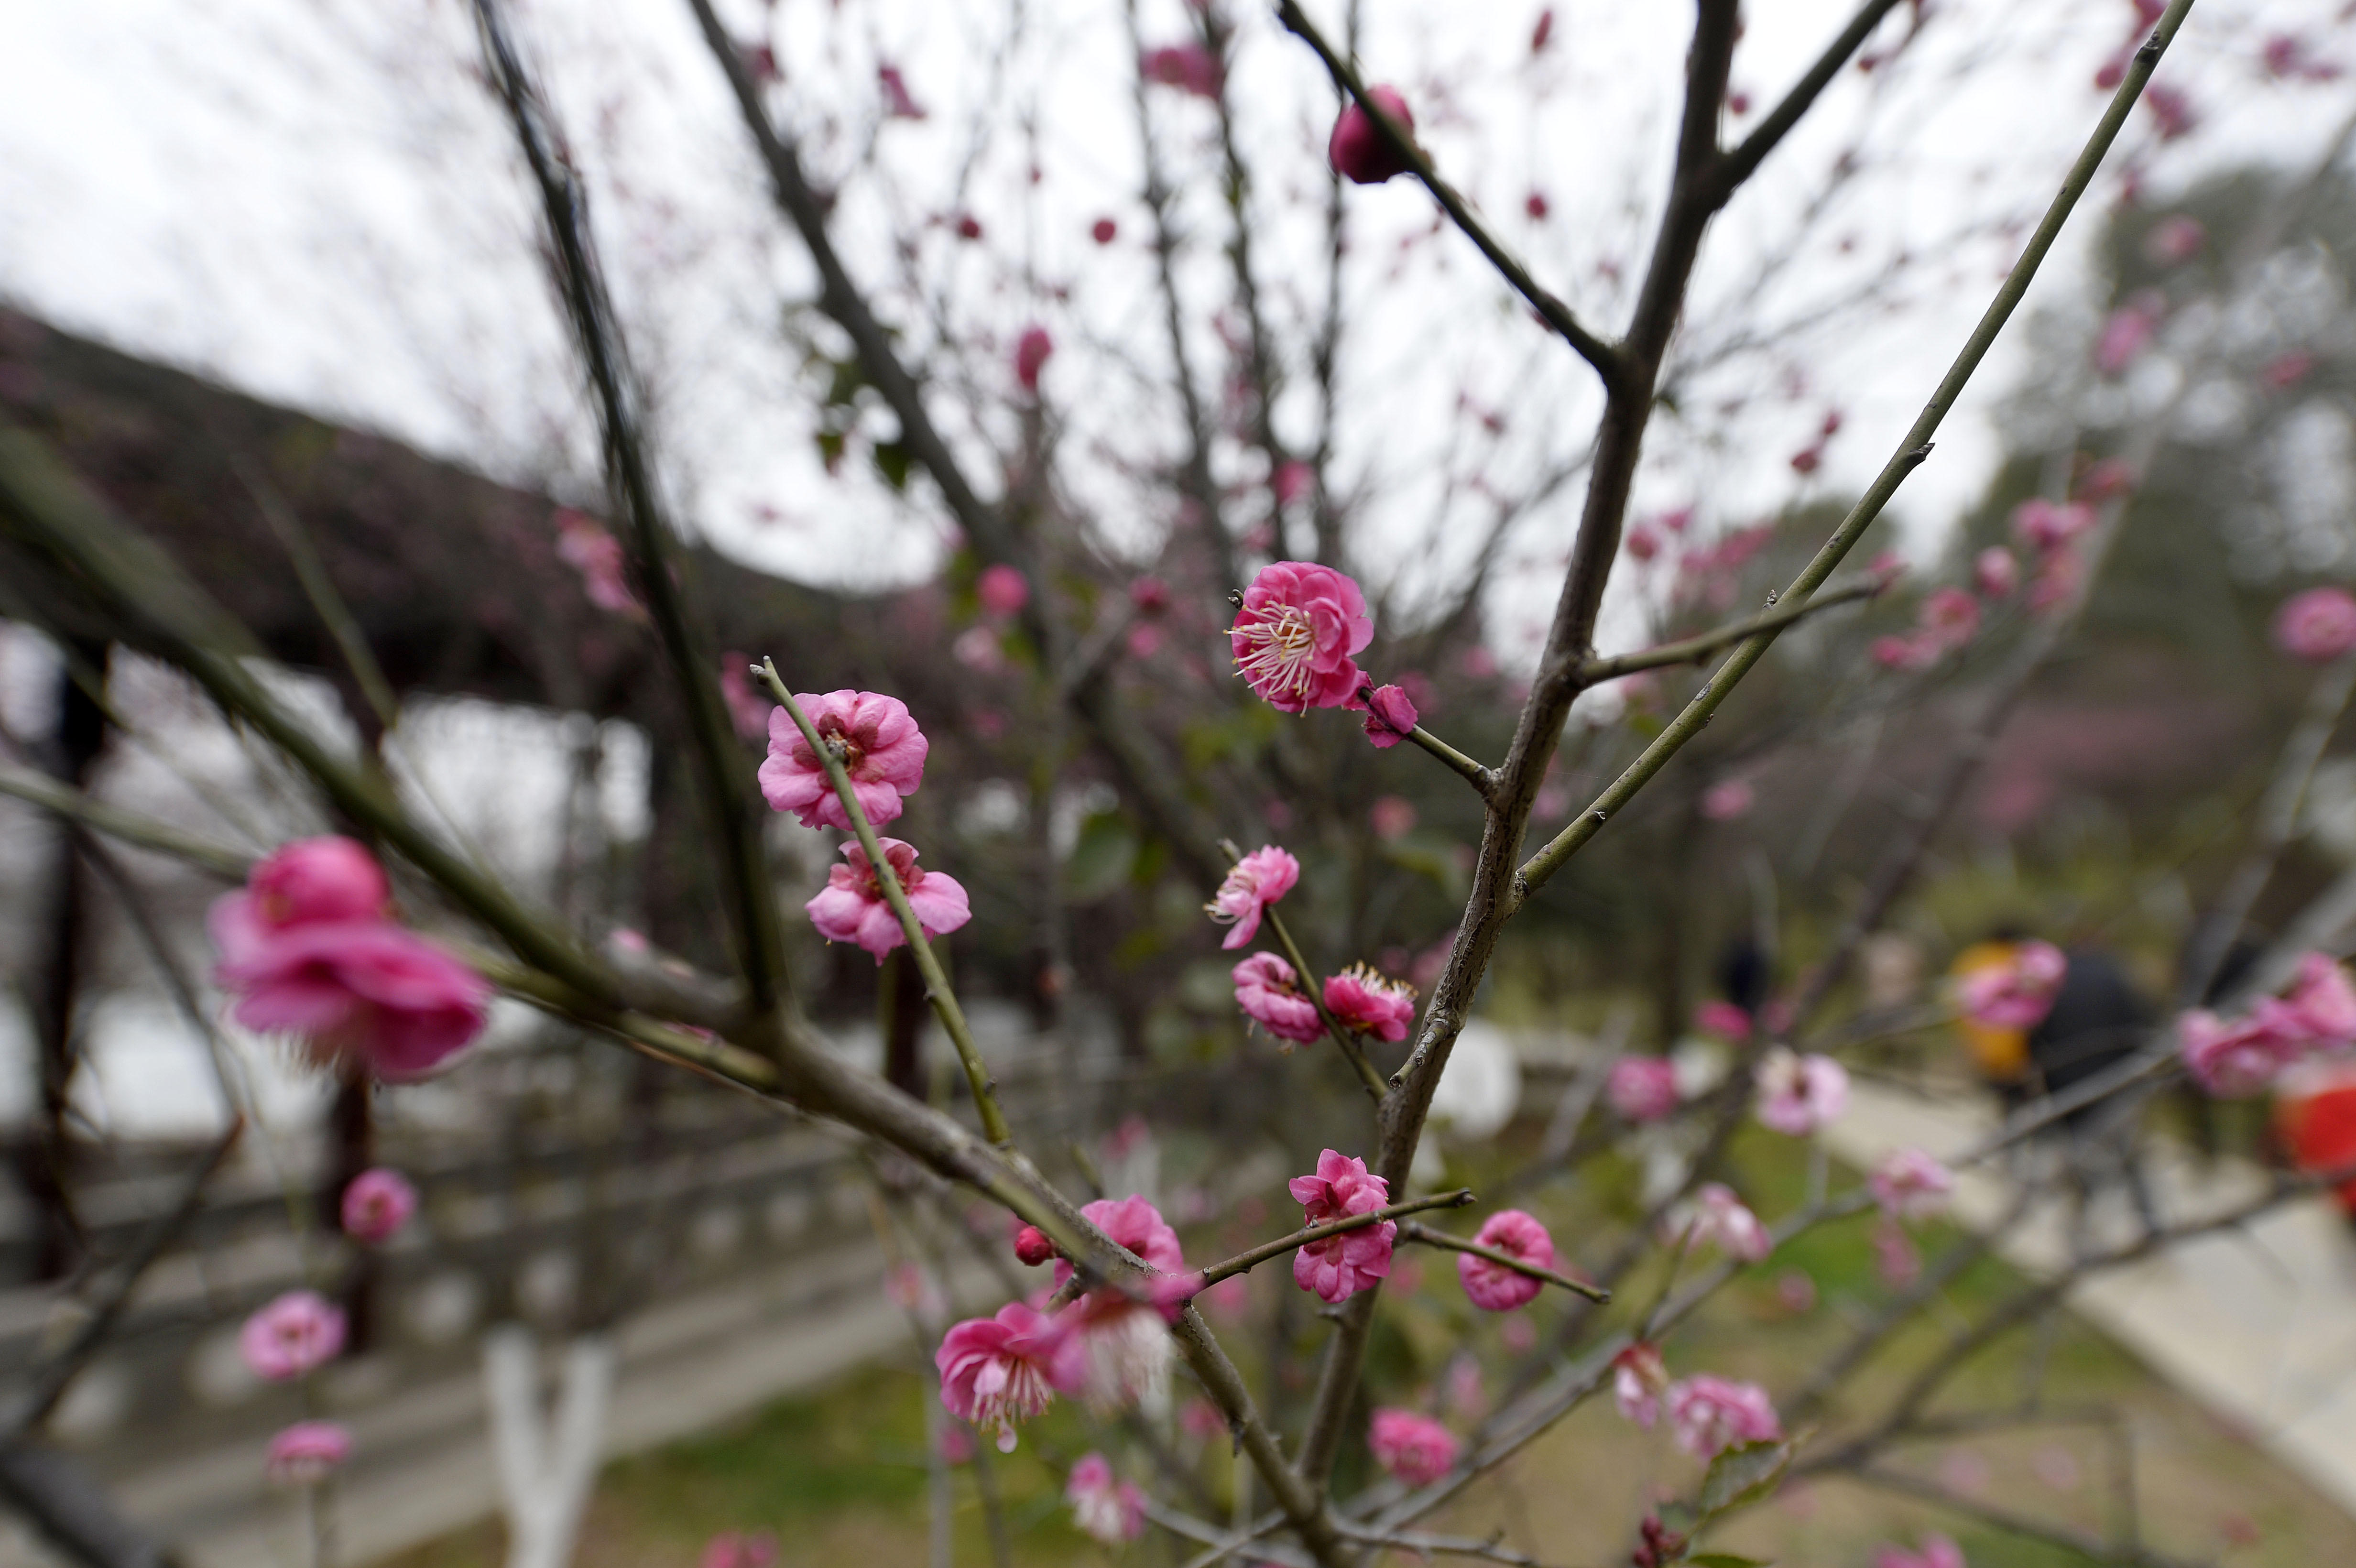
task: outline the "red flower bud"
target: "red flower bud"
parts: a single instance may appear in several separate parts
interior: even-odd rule
[[[1052,1260],[1056,1254],[1054,1243],[1036,1227],[1025,1225],[1016,1234],[1013,1244],[1015,1255],[1025,1266],[1035,1266]]]
[[[1357,102],[1347,104],[1336,121],[1329,141],[1329,162],[1335,172],[1360,185],[1380,184],[1408,169],[1408,165],[1390,144],[1376,123]],[[1412,138],[1414,118],[1402,94],[1388,85],[1369,87],[1366,97],[1392,118]]]

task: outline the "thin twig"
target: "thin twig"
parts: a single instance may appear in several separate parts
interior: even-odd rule
[[[1390,146],[1499,273],[1560,336],[1594,368],[1609,387],[1621,381],[1625,367],[1623,351],[1581,325],[1565,303],[1537,283],[1528,269],[1471,208],[1461,194],[1440,177],[1428,155],[1416,143],[1411,134],[1370,96],[1357,69],[1328,42],[1294,0],[1279,0],[1278,18],[1318,55],[1339,88],[1369,116]]]
[[[1626,654],[1591,659],[1580,666],[1578,677],[1582,686],[1599,685],[1641,670],[1699,662],[1715,652],[1762,633],[1778,631],[1807,616],[1837,605],[1879,595],[1887,585],[1887,579],[1878,578],[1828,589],[1804,603],[1782,603],[1753,617],[1681,640]]]
[[[167,823],[111,806],[33,771],[0,763],[0,795],[15,797],[125,843],[159,852],[225,880],[241,882],[247,878],[256,858],[183,832]]]
[[[878,835],[859,801],[838,742],[822,737],[767,658],[750,671],[764,681],[791,719],[827,773],[875,878],[900,924],[911,955],[924,980],[926,997],[959,1055],[986,1136],[1000,1148],[1012,1147],[1012,1135],[996,1099],[994,1081],[974,1039],[959,1004],[896,871],[882,849]]]
[[[1403,1201],[1374,1211],[1306,1227],[1289,1235],[1258,1245],[1200,1272],[1205,1288],[1232,1275],[1246,1273],[1258,1264],[1330,1237],[1369,1227],[1408,1214],[1435,1209],[1462,1207],[1475,1200],[1471,1189],[1462,1189],[1455,1191]],[[1420,1228],[1411,1225],[1405,1228],[1410,1231]]]
[[[1570,1291],[1600,1305],[1609,1303],[1612,1298],[1612,1291],[1528,1262],[1503,1250],[1462,1239],[1412,1221],[1402,1227],[1402,1234],[1408,1240],[1439,1248],[1473,1255],[1533,1278]]]
[[[383,730],[393,731],[400,722],[400,700],[370,648],[363,628],[328,574],[314,541],[299,516],[264,474],[240,453],[231,453],[230,460],[233,470],[289,559],[302,590],[337,645],[361,693]]]
[[[1303,989],[1329,1034],[1377,1107],[1387,1093],[1384,1080],[1367,1060],[1353,1033],[1329,1009],[1314,974],[1285,923],[1273,907],[1266,907],[1262,914],[1302,982]]]

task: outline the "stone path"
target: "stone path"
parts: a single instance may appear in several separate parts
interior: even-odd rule
[[[2186,1241],[2149,1259],[2111,1270],[2077,1286],[2068,1298],[2072,1308],[2351,1511],[2356,1514],[2356,1234],[2329,1197],[2288,1200],[2246,1226]],[[1944,1158],[1985,1137],[1997,1123],[1992,1105],[1975,1093],[1939,1098],[1858,1081],[1849,1111],[1827,1134],[1832,1153],[1863,1168],[1894,1148],[1913,1145]],[[2179,1148],[2163,1145],[2147,1164],[2163,1222],[2179,1225],[2242,1205],[2266,1190],[2266,1173],[2243,1161],[2200,1162]],[[2031,1274],[2053,1273],[2069,1254],[2059,1210],[2030,1216],[1999,1249],[2009,1262]],[[2014,1190],[2002,1173],[1984,1167],[1959,1180],[1954,1213],[1963,1223],[1986,1230],[2009,1209]],[[2123,1244],[2136,1232],[2124,1199],[2097,1208],[2091,1221],[2094,1245]]]

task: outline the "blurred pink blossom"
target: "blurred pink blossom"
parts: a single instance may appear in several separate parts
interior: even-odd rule
[[[417,1189],[398,1171],[380,1167],[362,1171],[347,1184],[340,1203],[339,1219],[344,1232],[357,1241],[375,1245],[388,1240],[404,1226],[418,1206]]]
[[[644,612],[627,583],[626,573],[626,558],[622,544],[604,526],[584,513],[569,508],[559,508],[553,519],[558,531],[557,554],[581,576],[586,596],[595,607],[637,619],[644,619]]]
[[[339,1424],[315,1420],[299,1422],[274,1434],[269,1445],[264,1468],[269,1478],[281,1485],[314,1486],[348,1461],[351,1447],[350,1433]]]
[[[2032,497],[2020,503],[2014,510],[2011,520],[2013,533],[2019,541],[2040,555],[2070,544],[2091,529],[2096,520],[2092,507],[2081,502],[2056,503],[2041,497]]]
[[[1419,817],[1414,804],[1401,796],[1383,795],[1370,805],[1368,815],[1369,824],[1377,837],[1387,842],[1401,838],[1414,830]]]
[[[1965,1017],[1993,1029],[2029,1029],[2041,1022],[2052,1006],[2067,973],[2067,958],[2054,945],[2039,940],[2016,943],[2007,959],[1975,970],[1963,978],[1957,988],[1957,1003]]]
[[[758,741],[767,735],[772,703],[754,691],[747,672],[752,662],[747,655],[734,651],[723,653],[717,677],[719,688],[730,717],[732,727],[740,739]]]
[[[2338,586],[2323,586],[2304,591],[2286,600],[2276,613],[2273,626],[2274,641],[2282,651],[2307,662],[2324,663],[2339,658],[2356,649],[2356,597]]]
[[[283,1294],[250,1316],[241,1329],[238,1345],[244,1362],[257,1376],[273,1382],[298,1379],[334,1359],[343,1348],[348,1328],[344,1313],[316,1292],[305,1289]]]
[[[1036,393],[1044,368],[1054,351],[1054,340],[1044,326],[1034,324],[1024,328],[1018,337],[1013,361],[1018,382],[1026,392]]]
[[[1112,218],[1103,217],[1096,219],[1090,227],[1090,235],[1095,243],[1100,246],[1110,244],[1118,236],[1118,224]]]
[[[1764,1261],[1772,1250],[1772,1241],[1762,1223],[1732,1189],[1719,1182],[1703,1183],[1696,1194],[1696,1207],[1687,1225],[1693,1245],[1713,1245],[1729,1257],[1746,1263]]]
[[[1967,645],[1978,632],[1981,612],[1977,601],[1965,590],[1950,585],[1935,589],[1924,598],[1919,611],[1919,623],[1922,633],[1950,651]]]
[[[1659,1120],[1675,1112],[1680,1099],[1675,1067],[1669,1061],[1659,1057],[1623,1056],[1612,1064],[1605,1093],[1613,1112],[1630,1123],[1643,1124]]]
[[[919,121],[927,118],[927,112],[912,96],[901,69],[894,64],[883,63],[877,67],[878,82],[884,95],[886,117]]]
[[[2019,569],[2018,560],[2010,550],[2001,546],[1992,546],[1981,550],[1975,560],[1974,575],[1976,587],[1984,595],[1991,599],[2002,599],[2009,596],[2019,584]]]
[[[1660,1350],[1653,1344],[1639,1339],[1621,1350],[1612,1360],[1614,1403],[1621,1416],[1648,1431],[1657,1421],[1662,1399],[1671,1386]]]
[[[2163,218],[2147,231],[2143,243],[2143,251],[2147,259],[2156,265],[2165,267],[2179,265],[2198,255],[2205,246],[2207,238],[2205,228],[2199,220],[2185,214],[2178,213]]]
[[[2188,1012],[2177,1021],[2180,1053],[2189,1075],[2211,1097],[2243,1098],[2263,1092],[2304,1045],[2304,1027],[2286,1005],[2266,997],[2246,1017],[2228,1023],[2205,1009]]]
[[[2289,350],[2276,356],[2261,368],[2257,375],[2258,383],[2269,391],[2283,391],[2296,386],[2312,371],[2317,362],[2315,355],[2306,350]]]
[[[1057,1368],[1066,1338],[1055,1323],[1019,1300],[1003,1306],[993,1317],[965,1320],[949,1328],[935,1356],[943,1403],[951,1413],[977,1426],[996,1426],[1000,1452],[1012,1452],[1016,1445],[1014,1424],[1044,1412],[1057,1392],[1073,1392],[1071,1367]]]
[[[1873,1568],[1968,1568],[1964,1553],[1951,1539],[1936,1533],[1925,1533],[1918,1538],[1918,1551],[1909,1552],[1893,1544],[1885,1545],[1877,1551]]]
[[[1919,1148],[1906,1147],[1893,1151],[1879,1164],[1868,1180],[1869,1189],[1885,1214],[1893,1219],[1923,1218],[1944,1210],[1954,1188],[1954,1175],[1941,1161]]]
[[[1848,1076],[1837,1061],[1817,1053],[1802,1057],[1782,1046],[1771,1048],[1754,1070],[1759,1094],[1758,1119],[1772,1130],[1794,1136],[1806,1136],[1837,1118],[1847,1105]]]
[[[1314,483],[1314,471],[1311,464],[1299,459],[1286,460],[1277,467],[1272,477],[1271,488],[1277,506],[1288,507],[1310,494]]]
[[[2132,296],[2106,319],[2094,348],[2094,365],[2102,376],[2115,378],[2122,374],[2151,345],[2165,309],[2165,297],[2155,291],[2144,290]]]
[[[1029,603],[1029,585],[1020,570],[1000,562],[984,569],[977,579],[977,598],[985,614],[1000,619],[1009,618],[1019,613]]]
[[[1337,118],[1329,139],[1328,156],[1332,169],[1357,185],[1380,184],[1408,170],[1409,165],[1391,146],[1371,117],[1355,101],[1347,104]],[[1404,97],[1392,86],[1382,84],[1370,87],[1365,94],[1411,138],[1415,129],[1414,116]]]
[[[1872,1237],[1878,1274],[1884,1282],[1894,1288],[1903,1289],[1913,1284],[1920,1275],[1921,1264],[1919,1253],[1906,1232],[1893,1221],[1886,1220],[1877,1225]]]
[[[1753,1442],[1776,1440],[1783,1434],[1767,1393],[1758,1386],[1702,1374],[1672,1385],[1667,1392],[1667,1406],[1677,1443],[1688,1452],[1700,1458],[1710,1459],[1728,1448]]]
[[[1152,48],[1141,54],[1140,71],[1146,81],[1173,88],[1195,96],[1215,100],[1218,93],[1222,75],[1219,59],[1201,44],[1186,44]]]
[[[1118,1546],[1139,1538],[1145,1524],[1143,1495],[1132,1482],[1116,1481],[1110,1464],[1101,1454],[1090,1452],[1075,1464],[1067,1477],[1066,1499],[1073,1511],[1075,1524],[1081,1532],[1108,1546]]]
[[[1700,1003],[1694,1008],[1693,1026],[1701,1032],[1731,1044],[1740,1045],[1751,1039],[1753,1022],[1749,1013],[1732,1002],[1719,998],[1710,998]]]
[[[1700,815],[1706,819],[1715,821],[1730,821],[1747,816],[1755,805],[1755,790],[1751,784],[1740,778],[1719,781],[1704,791],[1698,805]]]
[[[1437,1421],[1411,1411],[1386,1406],[1372,1413],[1368,1441],[1370,1453],[1382,1468],[1409,1487],[1425,1487],[1441,1479],[1455,1464],[1459,1451],[1459,1440]]]

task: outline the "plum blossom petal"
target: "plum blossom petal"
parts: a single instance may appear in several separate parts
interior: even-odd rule
[[[1764,1390],[1757,1386],[1702,1374],[1671,1385],[1665,1399],[1677,1445],[1699,1458],[1709,1459],[1731,1446],[1782,1438],[1781,1424]]]
[[[1298,714],[1311,708],[1342,707],[1352,702],[1365,680],[1354,656],[1372,641],[1373,624],[1363,592],[1353,578],[1311,562],[1277,561],[1260,570],[1245,592],[1242,605],[1228,635],[1237,668],[1255,693],[1280,711]]]
[[[892,696],[845,689],[819,695],[798,693],[795,699],[822,741],[839,743],[854,797],[872,826],[880,827],[903,815],[903,797],[920,786],[929,743],[905,704]],[[764,796],[773,810],[793,814],[802,826],[852,831],[852,824],[821,760],[783,707],[768,711],[768,752],[757,775]]]
[[[1279,847],[1265,845],[1237,860],[1205,910],[1215,922],[1233,925],[1221,946],[1231,951],[1248,944],[1257,933],[1266,907],[1280,900],[1296,884],[1301,871],[1297,859]]]
[[[412,1184],[398,1171],[381,1167],[364,1170],[348,1184],[341,1200],[339,1216],[343,1231],[355,1240],[371,1244],[383,1243],[400,1231],[417,1209],[418,1195]]]
[[[240,1352],[249,1370],[268,1381],[286,1381],[302,1377],[334,1359],[343,1349],[347,1331],[346,1314],[317,1293],[307,1289],[284,1293],[249,1317],[240,1330]]]
[[[208,926],[222,956],[215,978],[237,998],[230,1015],[249,1029],[297,1036],[316,1061],[354,1061],[383,1079],[401,1080],[421,1076],[473,1040],[487,1024],[491,987],[472,968],[399,925],[379,919],[323,921],[273,929],[255,916],[252,894],[241,892],[216,901]]]
[[[1287,1046],[1316,1040],[1323,1032],[1323,1025],[1313,1002],[1301,991],[1295,971],[1284,959],[1271,953],[1255,953],[1237,963],[1231,972],[1237,1004],[1249,1018]]]
[[[1681,1100],[1675,1066],[1665,1058],[1624,1056],[1613,1063],[1606,1086],[1606,1097],[1615,1114],[1630,1123],[1644,1124],[1663,1119],[1674,1112]]]
[[[1356,101],[1352,101],[1340,112],[1329,138],[1329,163],[1335,172],[1358,185],[1380,184],[1408,170],[1409,165],[1390,144],[1376,123]],[[1365,95],[1412,138],[1415,127],[1414,117],[1405,98],[1394,87],[1385,84],[1369,87]]]
[[[1011,1452],[1015,1445],[1014,1424],[1044,1412],[1058,1390],[1057,1364],[1066,1336],[1056,1324],[1023,1302],[1010,1302],[992,1317],[964,1320],[949,1328],[935,1356],[944,1406],[960,1419],[980,1426],[996,1426],[1000,1452]]]
[[[1460,1253],[1456,1261],[1460,1278],[1472,1304],[1483,1310],[1497,1312],[1515,1310],[1535,1298],[1544,1286],[1541,1280],[1476,1254]],[[1489,1217],[1473,1240],[1539,1268],[1554,1269],[1558,1259],[1551,1239],[1542,1223],[1523,1211],[1504,1210]]]
[[[308,1486],[316,1484],[349,1459],[351,1438],[347,1428],[331,1422],[313,1420],[295,1423],[274,1435],[269,1445],[264,1467],[269,1479],[283,1485]]]
[[[1398,1222],[1389,1220],[1327,1237],[1294,1250],[1292,1265],[1296,1283],[1329,1303],[1338,1302],[1389,1275]],[[1345,1157],[1330,1148],[1322,1152],[1314,1174],[1292,1179],[1287,1186],[1294,1199],[1304,1205],[1304,1225],[1315,1225],[1378,1211],[1389,1201],[1387,1180],[1368,1172],[1363,1159]]]
[[[1327,979],[1323,989],[1326,1007],[1343,1027],[1393,1043],[1404,1040],[1414,1017],[1416,987],[1404,981],[1392,978],[1363,964],[1354,965]]]
[[[887,953],[905,944],[905,934],[862,848],[855,840],[841,846],[846,863],[830,869],[829,885],[806,902],[805,909],[818,932],[830,942],[851,942],[873,955],[879,964]],[[961,884],[945,873],[925,871],[916,865],[916,850],[901,840],[882,837],[878,841],[917,919],[921,932],[928,939],[961,929],[970,919],[969,901]]]
[[[1846,1072],[1836,1061],[1817,1053],[1801,1057],[1779,1045],[1767,1051],[1755,1071],[1759,1093],[1758,1119],[1771,1129],[1794,1136],[1806,1136],[1837,1117],[1847,1106],[1849,1084]]]
[[[1613,1358],[1614,1402],[1621,1416],[1648,1431],[1657,1421],[1662,1401],[1670,1385],[1663,1358],[1656,1345],[1640,1340],[1628,1345]]]
[[[1688,1223],[1693,1245],[1714,1245],[1728,1256],[1749,1264],[1764,1260],[1773,1244],[1763,1224],[1732,1189],[1719,1182],[1705,1183],[1697,1191],[1695,1211]]]
[[[1395,1407],[1382,1407],[1372,1413],[1368,1441],[1370,1453],[1382,1468],[1410,1487],[1426,1487],[1440,1479],[1454,1467],[1460,1449],[1459,1440],[1440,1423],[1418,1413]]]

